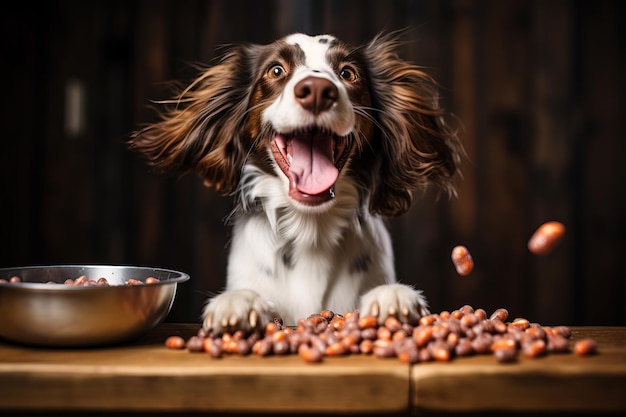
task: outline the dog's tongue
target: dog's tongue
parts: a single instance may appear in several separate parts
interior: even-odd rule
[[[292,158],[289,171],[291,183],[302,193],[313,195],[319,194],[326,191],[332,187],[336,180],[339,172],[333,162],[333,140],[332,136],[319,131],[305,133],[293,137],[290,142],[288,151]]]

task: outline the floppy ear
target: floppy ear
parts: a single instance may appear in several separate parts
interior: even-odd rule
[[[217,64],[207,69],[174,99],[156,103],[164,106],[158,111],[161,120],[153,124],[149,124],[131,135],[129,147],[145,156],[149,164],[161,170],[182,174],[194,171],[204,178],[206,184],[225,194],[233,192],[237,185],[241,168],[250,145],[249,138],[242,137],[251,88],[254,78],[255,61],[258,54],[256,45],[238,45],[229,47]]]
[[[445,123],[446,111],[439,106],[437,87],[433,79],[416,66],[400,59],[395,52],[399,42],[394,34],[380,34],[364,47],[364,52],[369,68],[371,91],[378,135],[372,146],[374,151],[372,163],[378,165],[380,169],[370,170],[375,176],[371,177],[373,192],[370,210],[388,216],[396,216],[408,211],[412,201],[412,191],[430,184],[435,185],[451,194],[456,194],[454,180],[457,173],[462,149],[455,132]]]

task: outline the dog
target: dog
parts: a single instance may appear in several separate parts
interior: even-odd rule
[[[158,121],[141,127],[130,136],[129,145],[157,169],[182,174],[194,172],[202,177],[206,185],[236,200],[228,222],[232,228],[225,291],[209,298],[200,315],[205,328],[215,333],[259,330],[279,316],[287,326],[326,308],[339,313],[358,310],[361,316],[374,315],[381,324],[389,315],[411,324],[429,313],[427,301],[421,290],[396,281],[393,251],[385,220],[406,213],[412,202],[413,192],[432,185],[453,196],[462,148],[449,116],[439,102],[438,85],[423,69],[400,58],[397,51],[401,41],[397,33],[380,33],[363,45],[351,46],[330,35],[311,36],[297,32],[267,45],[239,43],[225,46],[217,61],[200,69],[200,76],[170,100],[162,101]]]

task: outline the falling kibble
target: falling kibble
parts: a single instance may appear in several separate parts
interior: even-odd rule
[[[461,245],[458,245],[453,248],[451,255],[451,259],[455,267],[458,274],[462,276],[466,276],[472,272],[474,265],[474,263],[471,255],[466,247]]]
[[[533,233],[528,242],[528,248],[534,255],[545,255],[553,251],[558,246],[564,235],[566,230],[564,225],[557,221],[550,221],[543,224]]]

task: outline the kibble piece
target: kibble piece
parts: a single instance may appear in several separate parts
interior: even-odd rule
[[[474,267],[473,259],[470,253],[466,247],[461,245],[453,247],[451,254],[451,259],[455,267],[456,271],[459,275],[464,276],[469,275],[472,271]]]
[[[494,356],[498,362],[503,363],[507,363],[515,361],[517,357],[517,349],[512,347],[502,347],[504,348],[499,348],[494,351]]]
[[[509,314],[508,310],[507,310],[503,308],[499,308],[494,311],[490,317],[491,320],[497,319],[505,323],[508,318]]]
[[[541,339],[536,339],[522,344],[522,351],[526,357],[535,358],[544,355],[547,351],[546,343]]]
[[[569,351],[569,340],[563,336],[557,334],[547,335],[547,348],[549,352],[554,353],[563,353]]]
[[[528,248],[534,255],[546,255],[556,248],[564,236],[566,230],[564,225],[557,221],[550,221],[543,224],[533,233],[528,242]]]
[[[587,338],[577,341],[574,346],[574,352],[579,356],[585,356],[595,354],[597,351],[597,344],[594,339]]]
[[[187,349],[192,352],[203,352],[204,350],[204,346],[203,341],[200,337],[196,336],[192,336],[187,340],[186,345]]]
[[[312,363],[317,363],[322,361],[323,355],[318,349],[311,347],[307,345],[301,345],[298,350],[298,354],[305,362]]]
[[[145,279],[145,283],[148,284],[153,284],[158,283],[161,281],[157,278],[153,277],[148,277]]]
[[[471,340],[467,338],[460,338],[457,343],[455,347],[455,354],[458,356],[468,356],[474,353]]]
[[[186,345],[185,341],[182,337],[178,336],[169,336],[165,341],[165,345],[170,349],[183,349]]]

